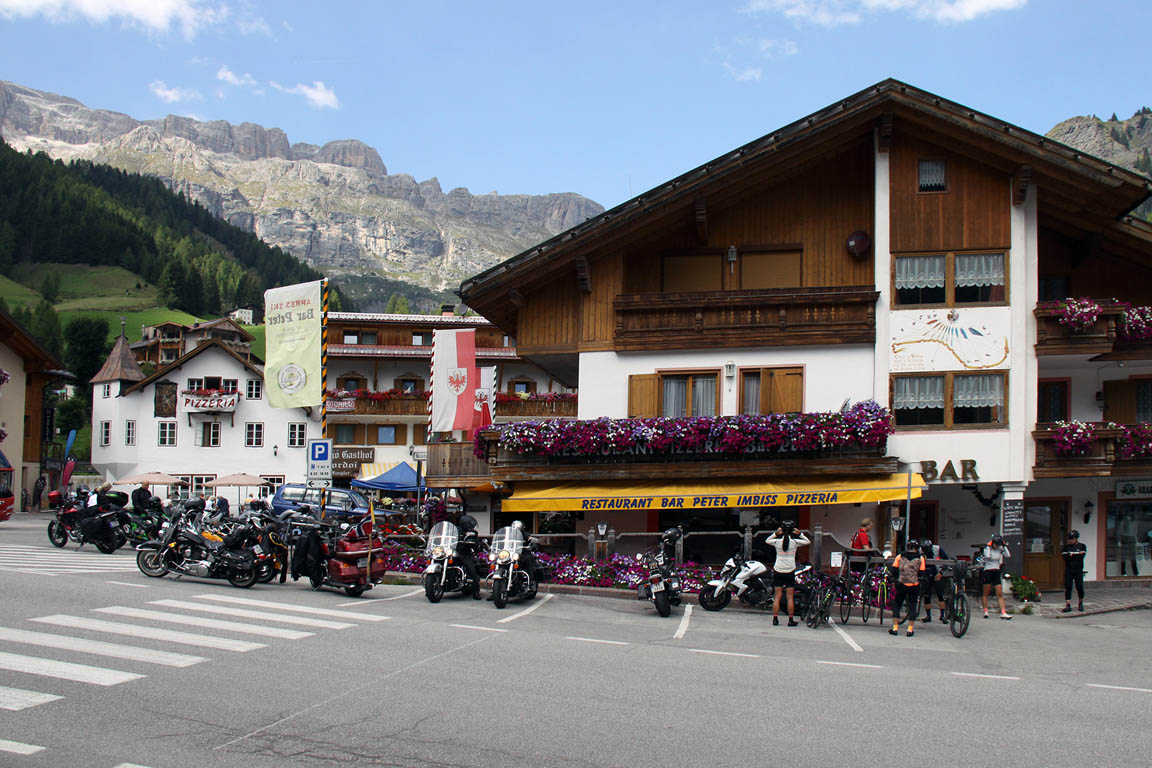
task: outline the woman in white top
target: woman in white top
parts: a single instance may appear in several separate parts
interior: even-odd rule
[[[986,620],[989,616],[988,609],[988,601],[990,592],[994,590],[998,601],[1001,613],[1001,619],[1008,620],[1012,618],[1006,611],[1002,588],[1002,571],[1005,560],[1010,556],[1008,548],[1004,543],[1002,536],[995,534],[983,549],[982,598],[983,615]]]
[[[811,541],[801,533],[796,532],[792,521],[785,521],[772,536],[768,538],[766,543],[774,547],[777,553],[773,569],[773,580],[775,588],[773,611],[773,625],[779,625],[778,614],[783,592],[787,591],[788,627],[797,626],[794,616],[794,608],[796,552],[799,547],[808,545]]]

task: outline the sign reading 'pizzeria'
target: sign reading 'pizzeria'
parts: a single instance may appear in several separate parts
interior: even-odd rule
[[[181,393],[181,406],[184,411],[193,413],[202,412],[233,412],[238,402],[239,393],[234,392],[230,393],[215,393],[208,395],[201,395],[189,393]]]

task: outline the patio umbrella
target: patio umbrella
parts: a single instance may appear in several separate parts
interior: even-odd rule
[[[227,475],[208,482],[204,485],[211,488],[232,487],[244,488],[258,486],[267,486],[272,484],[263,478],[244,473],[236,473],[238,474]],[[237,507],[239,508],[242,503],[241,494],[238,490]]]
[[[160,472],[147,472],[122,478],[115,482],[116,485],[137,485],[146,482],[154,486],[187,486],[187,482],[176,477]]]

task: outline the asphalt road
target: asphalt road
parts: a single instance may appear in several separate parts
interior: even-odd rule
[[[774,626],[760,613],[677,608],[663,620],[647,602],[554,595],[496,610],[490,602],[450,598],[432,606],[412,586],[382,586],[357,600],[297,583],[236,589],[221,581],[149,579],[135,570],[131,553],[102,556],[90,548],[54,550],[44,535],[46,516],[20,516],[0,526],[0,582],[5,600],[0,625],[0,766],[203,768],[310,766],[572,766],[851,765],[932,764],[953,760],[971,766],[1149,765],[1151,761],[1152,668],[1147,653],[1152,613],[1131,611],[1064,622],[1019,616],[1010,622],[976,617],[967,636],[956,641],[943,625],[919,626],[913,639],[855,619],[842,629]]]

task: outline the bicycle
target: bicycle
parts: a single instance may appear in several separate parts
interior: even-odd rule
[[[966,632],[969,626],[971,617],[968,599],[965,588],[968,567],[962,563],[952,567],[952,573],[950,577],[950,586],[945,603],[950,631],[954,637],[961,638]]]
[[[805,623],[811,628],[816,628],[830,620],[831,606],[838,595],[842,598],[844,591],[850,589],[848,581],[840,574],[831,577],[829,581],[822,585],[818,590],[815,597],[811,602],[805,614]],[[840,603],[843,607],[843,599]]]
[[[862,607],[861,611],[863,623],[867,623],[871,607],[868,603],[869,584],[874,569],[871,564],[872,552],[867,550],[845,550],[845,563],[853,553],[867,552],[867,561],[858,578],[853,574],[851,578],[846,579],[845,588],[841,595],[840,614],[842,624],[846,624],[850,618],[853,606],[858,598]]]

